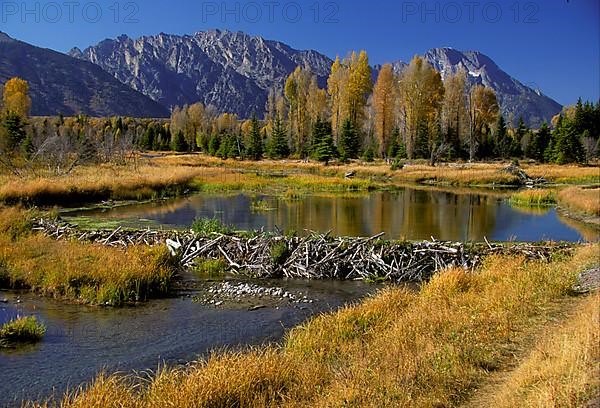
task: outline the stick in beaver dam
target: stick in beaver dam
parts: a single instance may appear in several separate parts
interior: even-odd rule
[[[35,221],[33,229],[55,239],[75,239],[107,246],[124,247],[131,245],[167,245],[171,254],[177,258],[182,267],[188,268],[193,267],[197,259],[217,259],[225,261],[231,272],[259,278],[280,278],[362,280],[413,281],[418,282],[429,280],[434,273],[449,267],[475,268],[485,256],[496,254],[506,254],[547,261],[556,252],[571,252],[573,248],[570,244],[549,243],[544,245],[520,243],[503,244],[491,243],[486,239],[484,243],[470,243],[446,242],[437,240],[416,242],[383,240],[384,232],[367,238],[335,237],[310,231],[303,237],[278,235],[262,232],[250,237],[244,237],[233,234],[215,234],[204,236],[191,232],[177,232],[142,230],[132,231],[123,229],[90,231],[84,233],[75,227],[60,220],[43,220]]]

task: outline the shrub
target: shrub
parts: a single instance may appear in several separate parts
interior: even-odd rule
[[[226,225],[218,219],[214,218],[197,218],[193,221],[191,229],[196,233],[201,235],[220,234],[228,234],[232,233],[232,228]]]
[[[44,335],[46,331],[46,327],[42,324],[38,322],[35,316],[28,317],[18,317],[4,324],[0,330],[0,344],[20,343],[33,343],[39,341]]]

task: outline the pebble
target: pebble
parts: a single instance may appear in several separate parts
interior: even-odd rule
[[[194,302],[218,306],[222,305],[226,300],[230,300],[239,302],[247,298],[255,298],[259,299],[270,298],[281,301],[285,301],[298,304],[305,303],[312,303],[314,301],[301,293],[294,294],[279,287],[265,287],[254,284],[246,283],[241,283],[221,282],[214,285],[207,289],[205,294],[194,297]],[[252,308],[248,310],[257,310]]]

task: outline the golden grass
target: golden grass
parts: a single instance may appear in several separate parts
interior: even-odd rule
[[[136,378],[117,376],[101,377],[87,387],[66,397],[61,407],[263,407],[276,406],[299,407],[413,407],[454,406],[466,400],[488,374],[514,358],[512,350],[526,342],[526,338],[548,320],[559,301],[566,298],[579,270],[597,262],[598,245],[581,246],[574,257],[549,263],[527,261],[521,258],[492,257],[475,273],[453,268],[437,276],[418,293],[399,288],[389,288],[358,305],[316,318],[288,333],[283,345],[267,347],[243,353],[221,353],[185,368],[161,370],[141,387],[131,387]]]
[[[501,170],[506,167],[506,163],[479,163],[443,164],[433,167],[423,164],[408,164],[402,170],[392,171],[389,165],[381,161],[366,163],[357,161],[344,165],[328,165],[291,160],[279,161],[267,160],[256,162],[218,159],[202,155],[162,155],[151,158],[140,158],[137,166],[132,165],[124,166],[107,165],[78,167],[68,175],[62,176],[40,173],[21,178],[11,175],[0,175],[0,200],[6,203],[45,204],[69,204],[114,199],[146,199],[166,195],[175,195],[188,189],[199,189],[203,191],[267,191],[291,188],[304,190],[308,192],[319,191],[345,192],[391,187],[409,183],[435,184],[461,186],[518,185],[517,177]],[[524,165],[524,170],[533,177],[543,177],[553,182],[600,182],[600,169],[596,167],[559,166],[554,165]],[[357,178],[350,180],[343,178],[347,172],[354,172]]]
[[[521,206],[545,206],[552,205],[556,203],[556,196],[555,191],[547,189],[530,189],[528,190],[523,190],[515,193],[511,195],[510,200],[511,204]]]
[[[126,302],[141,301],[167,292],[173,271],[166,248],[151,248],[140,246],[133,246],[125,250],[72,241],[56,241],[42,235],[30,234],[30,228],[32,212],[13,208],[0,210],[0,288],[26,288],[44,295],[67,299],[83,303],[119,305]]]
[[[599,395],[600,387],[600,294],[596,293],[586,299],[577,307],[573,316],[545,336],[541,336],[531,353],[507,377],[487,399],[486,406],[503,407],[583,407],[591,399]]]
[[[542,165],[524,165],[523,168],[526,173],[531,177],[538,178],[542,177],[549,181],[557,183],[563,183],[567,184],[572,183],[578,184],[587,183],[596,183],[600,182],[600,167],[598,166],[585,167],[573,165],[566,165],[544,164]]]
[[[47,204],[98,201],[106,199],[144,199],[153,197],[168,189],[172,190],[185,187],[191,182],[198,173],[198,169],[183,167],[162,167],[145,165],[135,168],[131,166],[116,166],[105,165],[94,167],[79,167],[67,176],[51,176],[20,178],[5,176],[0,178],[0,200],[8,203]]]
[[[600,216],[600,188],[594,188],[586,189],[578,187],[569,187],[562,190],[558,193],[558,200],[560,205],[572,210],[592,216]]]
[[[165,155],[154,160],[162,165],[191,166],[201,166],[266,171],[293,171],[315,175],[342,176],[349,171],[355,171],[358,177],[369,178],[400,183],[416,183],[462,185],[513,185],[518,183],[517,177],[502,171],[509,163],[465,163],[449,164],[441,163],[437,166],[433,167],[426,164],[408,164],[402,170],[392,171],[389,165],[380,160],[370,163],[358,161],[342,165],[325,165],[314,162],[307,163],[297,160],[265,160],[257,162],[231,160],[223,160],[203,155]],[[566,183],[581,183],[600,182],[600,167],[585,167],[570,165],[563,166],[552,164],[523,164],[523,170],[533,178],[545,177],[549,182]]]

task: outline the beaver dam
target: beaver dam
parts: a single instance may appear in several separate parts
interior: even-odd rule
[[[568,253],[572,251],[573,245],[562,243],[528,244],[522,243],[474,243],[447,242],[434,240],[417,242],[383,240],[383,233],[368,238],[333,237],[328,234],[311,233],[304,237],[280,235],[263,232],[201,235],[193,232],[144,230],[125,230],[120,227],[114,230],[102,230],[84,231],[59,219],[51,220],[42,219],[35,222],[33,229],[56,239],[69,239],[115,247],[126,247],[132,245],[166,245],[182,267],[191,269],[201,260],[221,260],[231,273],[260,278],[282,278],[403,281],[424,281],[440,270],[450,267],[475,268],[485,256],[496,254],[506,254],[547,261],[557,252]]]

